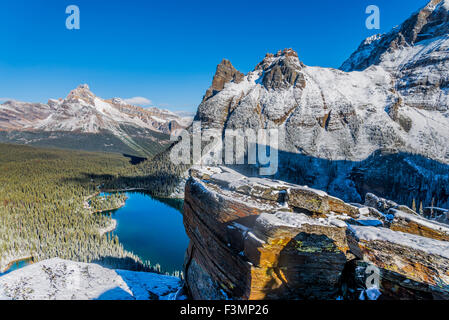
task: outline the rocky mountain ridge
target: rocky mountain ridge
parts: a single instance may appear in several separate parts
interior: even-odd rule
[[[154,107],[150,108],[143,108],[127,104],[123,99],[115,98],[108,100],[101,99],[92,93],[88,85],[84,84],[71,91],[65,99],[49,100],[47,104],[36,104],[13,101],[8,101],[0,106],[1,117],[0,130],[33,130],[56,131],[77,131],[85,133],[97,133],[101,130],[115,131],[119,123],[124,123],[163,133],[170,134],[177,129],[187,127],[190,123],[190,119],[180,117],[172,112]]]
[[[247,177],[225,167],[193,167],[186,185],[184,211],[184,222],[187,234],[191,240],[185,260],[185,280],[193,299],[370,299],[449,299],[449,254],[449,226],[425,218],[409,208],[369,194],[365,204],[349,204],[322,191],[277,180]],[[368,277],[374,274],[378,276],[376,282]]]
[[[250,72],[242,78],[227,77],[227,83],[200,104],[195,119],[202,122],[204,128],[215,128],[219,130],[273,128],[279,129],[280,168],[277,177],[325,190],[348,201],[361,201],[370,185],[385,185],[389,191],[380,191],[380,195],[411,205],[413,198],[418,202],[423,201],[427,207],[434,197],[441,206],[449,207],[449,190],[445,186],[449,180],[449,97],[447,88],[449,71],[448,55],[448,1],[433,0],[400,26],[386,35],[370,37],[343,65],[341,70],[307,66],[299,60],[297,53],[291,49],[286,49],[275,54],[269,54]],[[434,180],[438,176],[444,180],[442,184],[436,181],[430,182],[429,190],[421,188],[418,182],[412,190],[401,188],[405,180]],[[390,170],[386,164],[393,158],[394,171],[386,172],[379,169]],[[226,62],[230,74],[236,74],[236,69]],[[385,180],[379,184],[373,176],[383,176]],[[430,174],[437,171],[443,174]]]
[[[76,140],[88,140],[77,147],[82,149],[84,145],[92,145],[92,150],[130,153],[144,156],[154,154],[161,151],[169,142],[169,135],[189,126],[192,118],[179,116],[172,112],[156,108],[143,108],[127,104],[124,100],[117,98],[106,100],[100,98],[91,92],[88,85],[80,85],[79,87],[71,91],[65,99],[49,100],[47,104],[39,104],[11,101],[6,102],[0,106],[0,141],[7,142],[13,142],[49,146],[64,146],[76,144]]]

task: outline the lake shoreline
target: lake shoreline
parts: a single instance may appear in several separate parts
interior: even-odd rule
[[[182,207],[182,202],[171,203],[143,192],[135,192],[128,190],[125,206],[117,210],[108,210],[102,214],[107,216],[107,218],[116,221],[103,223],[102,227],[99,231],[102,236],[107,234],[117,236],[119,241],[124,247],[124,249],[135,254],[143,261],[151,262],[151,265],[155,266],[162,265],[162,269],[166,272],[180,272],[182,269],[183,258],[188,245],[188,238],[185,234],[185,229],[183,224]],[[117,199],[117,197],[109,197],[111,190],[108,193],[100,195],[112,199]],[[125,190],[115,190],[112,192],[122,192]]]
[[[114,231],[118,228],[117,227],[118,224],[116,220],[111,218],[111,224],[108,226],[104,228],[99,228],[99,229],[100,236],[104,236],[103,235]]]
[[[113,208],[106,209],[93,211],[88,202],[88,200],[103,193],[110,193],[133,192],[145,192],[149,193],[148,189],[138,188],[129,188],[127,189],[108,189],[99,191],[93,194],[86,197],[84,201],[84,208],[90,211],[91,214],[105,214],[113,212],[118,210],[126,206],[126,201],[130,198],[126,197],[124,201],[117,206]],[[101,237],[105,234],[110,233],[116,230],[118,224],[116,220],[111,218],[111,224],[103,228],[98,229]],[[169,197],[159,197],[162,199],[173,199],[178,200],[181,198]],[[159,198],[154,196],[148,195],[155,199]]]
[[[125,198],[123,202],[122,202],[117,206],[116,207],[103,210],[99,210],[93,211],[88,202],[88,200],[103,193],[111,193],[113,192],[104,191],[100,191],[102,192],[97,192],[91,195],[86,197],[83,204],[84,209],[89,210],[90,210],[90,214],[103,214],[121,209],[122,208],[126,205],[126,201],[128,200],[128,197]],[[110,222],[111,221],[109,225],[103,228],[98,228],[98,231],[100,235],[101,236],[114,231],[117,227],[117,222],[114,218],[110,218]],[[113,191],[116,192],[126,192],[124,191]]]
[[[84,203],[83,204],[83,208],[87,210],[90,210],[90,214],[102,213],[111,212],[119,209],[125,206],[126,204],[127,196],[121,203],[115,207],[110,208],[106,209],[102,209],[93,211],[93,210],[88,202],[90,199],[101,194],[102,193],[109,193],[128,192],[126,191],[116,190],[118,191],[105,191],[97,192],[89,196],[85,197]]]
[[[110,212],[116,211],[126,206],[126,204],[128,197],[119,205],[113,208],[104,210],[99,210],[93,211],[88,202],[90,199],[103,193],[133,192],[137,192],[150,193],[148,189],[140,188],[128,188],[126,189],[105,189],[94,193],[84,198],[83,207],[84,209],[89,210],[90,214],[104,214]],[[7,261],[0,264],[0,274],[4,274],[14,266],[14,264],[19,263],[23,261],[33,261],[33,256],[29,255],[24,255],[22,256],[17,256],[9,258],[5,258]],[[101,237],[116,230],[118,225],[117,219],[110,218],[111,222],[108,226],[104,227],[100,227],[97,229]],[[149,194],[152,198],[158,199],[167,199],[182,200],[183,198],[179,197],[165,196],[161,197],[157,196],[153,196]]]
[[[184,199],[184,196],[177,196],[172,193],[171,195],[155,195],[151,194],[151,190],[144,188],[129,188],[125,189],[102,189],[101,192],[97,192],[99,193],[104,192],[102,193],[130,192],[140,192],[138,191],[149,193],[152,197],[166,199]]]
[[[5,273],[9,271],[13,266],[15,264],[24,261],[33,261],[33,256],[27,255],[29,256],[16,257],[10,258],[6,263],[2,263],[0,266],[0,275]],[[5,267],[2,267],[3,266]]]
[[[87,201],[94,197],[99,195],[102,193],[108,193],[131,192],[141,192],[148,193],[151,197],[159,199],[167,199],[180,200],[184,200],[184,197],[180,196],[175,196],[171,195],[167,196],[163,196],[151,195],[150,190],[143,188],[128,188],[126,189],[103,189],[92,194],[86,197],[84,201],[83,206],[85,209],[91,209],[90,206]],[[126,203],[125,203],[127,199],[125,199],[125,202],[114,208],[105,210],[99,210],[90,212],[93,214],[98,213],[105,213],[105,212],[118,210],[126,205]]]

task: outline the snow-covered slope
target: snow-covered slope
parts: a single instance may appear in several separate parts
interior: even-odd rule
[[[293,49],[287,49],[274,54],[269,54],[247,75],[235,77],[238,73],[228,62],[216,69],[224,71],[220,79],[228,75],[227,81],[220,90],[213,86],[213,94],[207,94],[198,109],[196,120],[201,120],[204,127],[212,127],[220,130],[246,128],[278,128],[280,139],[280,177],[324,189],[348,201],[359,201],[373,185],[375,175],[380,175],[384,178],[375,180],[376,192],[386,197],[393,197],[398,201],[411,201],[414,196],[428,203],[432,197],[441,198],[441,204],[448,205],[448,190],[444,181],[433,182],[426,192],[423,186],[431,177],[422,178],[409,164],[399,160],[405,157],[393,155],[403,153],[430,170],[449,170],[449,43],[448,38],[449,0],[434,0],[389,34],[369,37],[340,69],[304,66]],[[405,180],[414,185],[413,189],[401,190]],[[384,186],[390,184],[388,193]]]
[[[404,113],[409,117],[413,117],[414,113],[422,113],[426,118],[430,117],[428,111],[439,111],[444,120],[448,119],[449,103],[449,72],[449,0],[432,0],[423,8],[414,14],[400,26],[394,29],[389,33],[365,40],[349,59],[343,63],[341,69],[345,71],[366,70],[371,66],[378,66],[392,74],[394,82],[394,87],[400,98],[398,105],[399,110],[404,109]],[[440,131],[445,125],[445,121],[441,121],[440,116],[434,116],[437,120],[433,123],[423,123],[423,125],[430,126],[436,125]],[[408,107],[413,107],[415,111],[411,111]]]
[[[119,98],[104,100],[94,95],[87,85],[82,85],[71,91],[65,99],[49,100],[48,104],[35,104],[10,101],[0,105],[0,129],[7,130],[33,130],[56,131],[77,131],[87,133],[97,133],[101,130],[117,131],[120,124],[125,124],[169,134],[176,129],[185,127],[189,125],[189,118],[182,118],[167,110],[162,110],[154,107],[146,109],[130,105]]]
[[[171,300],[182,297],[176,296],[182,286],[180,278],[150,273],[107,269],[95,264],[81,263],[63,260],[56,258],[37,263],[12,272],[0,278],[0,300],[104,300]]]
[[[36,123],[44,120],[49,117],[52,111],[55,111],[49,105],[34,103],[28,103],[10,100],[0,105],[0,130],[12,130],[21,129],[32,126]]]
[[[153,107],[145,109],[140,107],[129,105],[119,98],[108,100],[101,99],[93,94],[87,85],[82,85],[70,92],[66,99],[49,100],[47,104],[38,104],[9,101],[0,106],[0,141],[9,142],[31,144],[42,146],[70,147],[77,149],[129,153],[141,155],[150,155],[160,152],[169,142],[169,134],[189,126],[192,118],[179,116],[172,112]]]
[[[220,128],[254,128],[279,127],[282,138],[281,151],[301,153],[331,160],[364,160],[377,149],[390,149],[421,154],[440,161],[449,162],[449,117],[449,111],[418,108],[405,102],[404,94],[396,89],[394,75],[381,67],[374,66],[362,72],[345,72],[334,69],[304,66],[293,50],[288,49],[273,55],[267,55],[263,61],[239,83],[229,82],[222,91],[203,102],[198,108],[197,119],[203,121],[205,126]]]

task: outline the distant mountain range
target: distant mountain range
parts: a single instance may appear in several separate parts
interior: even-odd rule
[[[150,156],[163,150],[169,142],[169,135],[175,131],[189,126],[192,118],[180,116],[170,111],[156,108],[143,108],[127,104],[124,100],[117,98],[106,100],[99,98],[92,93],[87,85],[82,85],[70,92],[66,99],[49,100],[47,104],[8,101],[0,106],[0,141],[45,146],[50,146],[101,151],[120,152],[143,156]]]
[[[449,166],[449,0],[433,0],[398,27],[384,35],[379,35],[366,39],[348,60],[338,69],[307,66],[300,61],[296,52],[290,49],[267,55],[252,71],[245,75],[236,70],[227,59],[219,65],[212,85],[198,109],[196,119],[202,121],[204,127],[217,128],[221,130],[245,128],[280,128],[280,178],[326,190],[348,201],[360,201],[368,190],[410,205],[414,198],[429,205],[433,197],[439,205],[449,205]]]

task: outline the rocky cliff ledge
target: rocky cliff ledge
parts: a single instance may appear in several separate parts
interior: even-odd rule
[[[191,241],[185,258],[185,272],[186,284],[193,299],[346,299],[373,298],[365,284],[375,265],[380,272],[379,290],[381,299],[449,299],[449,226],[428,220],[407,208],[368,194],[366,205],[348,204],[321,191],[273,180],[247,177],[225,167],[192,168],[185,190],[184,224]]]

